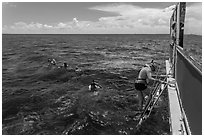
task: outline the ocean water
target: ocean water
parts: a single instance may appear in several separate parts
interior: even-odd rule
[[[137,93],[134,89],[134,81],[137,76],[139,69],[145,64],[149,62],[153,59],[160,64],[158,74],[165,74],[165,61],[169,56],[169,45],[170,39],[169,35],[164,35],[159,35],[2,35],[2,129],[3,134],[80,134],[109,135],[132,134],[170,134],[169,126],[168,101],[167,93],[163,93],[158,107],[154,109],[149,119],[144,122],[139,130],[135,128],[138,122],[138,100]],[[202,36],[189,35],[185,36],[184,43],[185,50],[199,62],[202,57]],[[88,90],[88,86],[92,80],[96,80],[102,87],[96,95]],[[65,61],[68,65],[68,69],[48,66],[47,58],[54,58],[57,62],[57,66],[61,66]],[[153,88],[153,83],[145,93],[148,95]]]

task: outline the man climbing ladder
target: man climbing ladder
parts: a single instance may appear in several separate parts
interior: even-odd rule
[[[164,84],[161,83],[157,84],[157,85],[151,93],[149,97],[147,98],[149,98],[144,108],[144,109],[140,115],[139,121],[136,127],[138,130],[143,121],[149,117],[151,113],[152,110],[157,103],[157,102],[165,89],[166,89],[167,85],[170,85],[167,83]],[[167,76],[166,78],[163,80],[166,80]]]
[[[140,72],[139,73],[138,77],[135,81],[135,89],[140,92],[138,92],[139,98],[139,102],[140,110],[143,110],[143,106],[144,98],[143,92],[146,88],[147,90],[148,83],[149,85],[150,80],[157,81],[162,83],[166,83],[165,82],[158,79],[152,77],[152,72],[153,74],[156,70],[156,63],[152,60],[150,64],[145,64],[145,66],[141,68]]]

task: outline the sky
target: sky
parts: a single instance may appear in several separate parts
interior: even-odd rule
[[[172,14],[172,10],[175,6],[176,2],[2,2],[2,33],[23,34],[169,34],[169,21]],[[185,21],[185,27],[184,34],[193,34],[202,35],[202,2],[187,2],[186,16]]]

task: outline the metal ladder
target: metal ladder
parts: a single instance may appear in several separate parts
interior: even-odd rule
[[[164,84],[160,83],[158,83],[155,88],[151,93],[148,98],[146,104],[144,108],[144,111],[141,113],[138,124],[136,125],[136,129],[140,129],[139,128],[143,121],[145,121],[150,115],[152,111],[152,110],[156,104],[159,98],[162,94],[163,92],[166,88],[168,84],[169,83]],[[165,81],[167,78],[168,77],[165,77]]]

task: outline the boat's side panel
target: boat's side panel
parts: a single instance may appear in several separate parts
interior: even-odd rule
[[[172,71],[171,70],[170,64],[168,60],[166,60],[166,71],[168,76],[167,81],[169,83],[170,83],[167,88],[168,92],[169,102],[169,111],[170,117],[171,133],[173,135],[186,135],[187,133],[186,129],[184,125],[185,125],[183,119],[182,121],[183,115],[182,110],[179,98],[179,94],[178,93],[175,79],[170,76],[173,76],[168,73]]]
[[[185,57],[180,50],[177,50],[177,54],[176,71],[176,79],[180,93],[180,95],[182,102],[183,107],[188,120],[189,124],[192,134],[196,134],[201,135],[202,133],[202,73]]]

